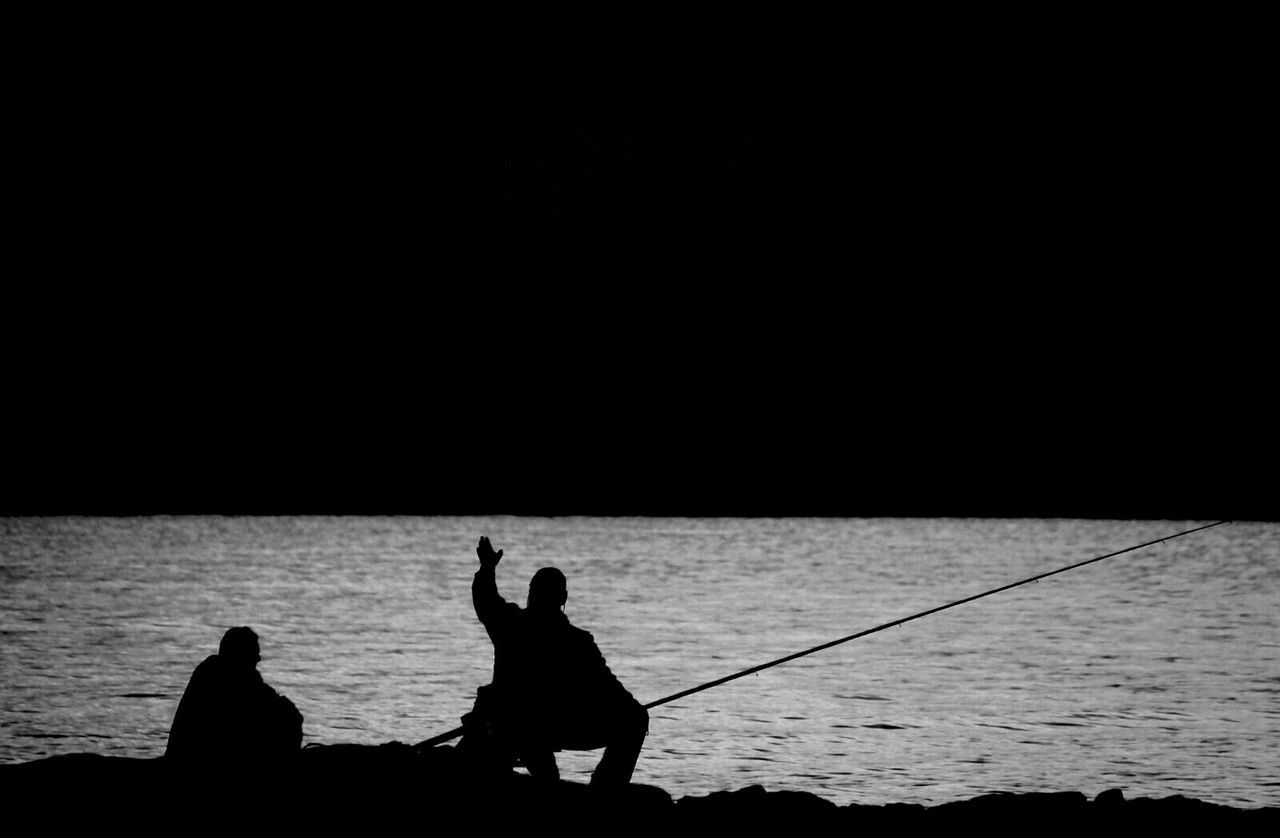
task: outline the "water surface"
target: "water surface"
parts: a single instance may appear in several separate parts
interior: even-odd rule
[[[529,577],[543,564],[559,565],[569,577],[568,616],[594,634],[613,671],[646,703],[743,668],[1022,578],[1204,523],[1059,520],[843,519],[218,518],[0,519],[0,760],[21,761],[72,751],[156,757],[191,670],[231,625],[251,624],[263,639],[263,675],[303,711],[307,742],[415,742],[454,728],[491,670],[491,647],[469,604],[475,540],[485,533],[506,553],[498,572],[501,591],[522,604]],[[677,797],[751,785],[812,791],[838,803],[945,802],[991,791],[1124,790],[1129,797],[1181,794],[1235,806],[1280,805],[1280,525],[1238,522],[1181,538],[940,613],[656,708],[635,780],[664,787]],[[563,775],[585,780],[597,753],[561,753]]]

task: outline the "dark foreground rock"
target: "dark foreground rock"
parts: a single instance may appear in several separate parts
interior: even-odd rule
[[[416,834],[548,829],[561,833],[689,834],[788,829],[836,831],[843,834],[880,830],[980,829],[989,833],[1127,835],[1196,830],[1230,830],[1230,835],[1273,833],[1280,824],[1280,808],[1238,809],[1181,797],[1127,799],[1116,789],[1090,800],[1082,793],[992,794],[931,807],[910,804],[841,806],[806,792],[768,791],[759,786],[675,800],[662,789],[638,784],[609,794],[575,782],[540,783],[520,773],[480,771],[449,746],[421,751],[393,742],[382,746],[335,745],[306,748],[290,763],[189,771],[160,759],[133,759],[77,754],[0,767],[0,792],[6,825],[19,825],[40,833],[126,828],[135,833],[260,834],[272,833],[376,834],[388,831]]]

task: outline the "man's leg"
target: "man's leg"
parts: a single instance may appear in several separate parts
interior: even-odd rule
[[[488,772],[506,773],[511,771],[515,756],[507,742],[497,735],[494,716],[498,706],[490,686],[479,687],[472,711],[462,716],[464,733],[455,750],[475,768]]]
[[[634,710],[629,710],[619,718],[609,737],[604,753],[591,778],[591,785],[601,787],[624,787],[629,784],[648,729],[648,712],[638,705]]]

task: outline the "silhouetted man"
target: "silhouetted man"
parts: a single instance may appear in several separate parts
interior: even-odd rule
[[[591,634],[570,624],[562,609],[568,597],[564,574],[550,566],[537,571],[530,583],[526,609],[504,600],[496,589],[496,567],[504,551],[494,551],[487,537],[481,537],[477,550],[480,566],[471,585],[475,610],[495,646],[493,683],[479,690],[474,711],[463,718],[466,734],[463,749],[478,739],[495,745],[502,757],[521,761],[533,777],[559,779],[554,751],[606,749],[591,779],[592,785],[612,787],[628,785],[648,728],[648,714],[609,669]]]
[[[247,627],[233,627],[226,632],[220,642],[218,654],[209,656],[196,667],[177,708],[168,738],[165,757],[192,763],[215,763],[237,761],[250,768],[256,762],[288,756],[297,752],[301,745],[303,717],[292,703],[265,683],[255,666],[261,660],[257,634]]]

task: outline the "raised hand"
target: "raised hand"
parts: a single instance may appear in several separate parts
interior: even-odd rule
[[[488,537],[480,537],[477,549],[477,553],[482,568],[488,568],[495,567],[501,559],[503,554],[503,550],[494,551]]]

